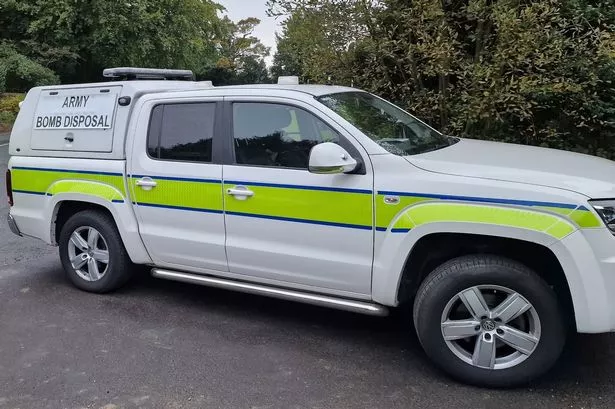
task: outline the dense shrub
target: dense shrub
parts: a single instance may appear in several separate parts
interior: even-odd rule
[[[59,82],[59,78],[51,69],[47,68],[23,55],[20,54],[11,48],[5,45],[0,45],[0,92],[23,92],[35,86],[55,84]]]
[[[19,104],[24,98],[25,94],[0,94],[0,132],[8,131],[12,126],[19,111]]]

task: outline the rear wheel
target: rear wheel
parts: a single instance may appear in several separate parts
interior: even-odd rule
[[[565,331],[557,299],[551,288],[535,273],[523,265],[501,257],[485,255],[475,255],[457,258],[438,267],[426,278],[418,292],[414,307],[414,320],[419,339],[429,357],[439,366],[452,376],[462,381],[478,385],[495,387],[512,386],[524,383],[544,373],[554,364],[561,353],[565,340]]]
[[[86,210],[71,216],[62,227],[59,240],[60,257],[65,271],[68,277],[75,286],[86,291],[101,293],[112,291],[122,286],[130,277],[131,263],[113,219],[108,215],[98,211]]]

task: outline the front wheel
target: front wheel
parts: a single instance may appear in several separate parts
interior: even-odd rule
[[[535,273],[520,263],[502,257],[486,255],[472,255],[450,260],[434,270],[423,282],[418,292],[414,307],[414,321],[419,339],[428,356],[446,372],[461,381],[481,386],[500,387],[513,386],[527,382],[549,370],[560,355],[565,342],[565,330],[557,298],[552,289]]]
[[[60,257],[65,271],[69,279],[77,287],[88,292],[105,293],[121,287],[130,277],[131,263],[114,221],[110,216],[98,211],[86,210],[75,214],[66,221],[61,230],[59,240]]]

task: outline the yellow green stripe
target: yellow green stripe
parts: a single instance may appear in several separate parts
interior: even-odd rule
[[[602,227],[603,223],[601,220],[588,210],[579,210],[577,209],[570,213],[568,217],[572,220],[578,225],[582,228],[589,228]]]
[[[392,229],[409,229],[433,222],[461,222],[480,223],[521,228],[547,233],[554,237],[561,239],[575,230],[574,226],[555,215],[522,209],[469,204],[438,202],[434,202],[415,206],[405,211],[395,223]]]
[[[376,225],[378,230],[386,230],[391,226],[391,222],[395,219],[401,210],[426,202],[445,203],[451,203],[446,199],[440,199],[436,197],[406,196],[401,195],[399,196],[384,194],[378,194],[376,197]],[[580,205],[576,208],[572,208],[549,206],[526,206],[521,208],[529,211],[536,210],[540,210],[560,215],[573,222],[581,228],[591,228],[604,226],[602,221],[586,208]],[[408,221],[404,222],[401,216],[396,223],[401,223],[401,226],[392,226],[395,229],[406,230],[410,229]],[[394,196],[400,200],[397,204],[388,204],[383,200],[387,196]],[[481,202],[477,199],[476,202]],[[501,224],[496,222],[495,224]]]
[[[243,213],[251,215],[275,217],[285,219],[299,219],[344,225],[359,226],[371,228],[372,224],[372,195],[369,194],[330,190],[315,190],[300,188],[265,186],[252,185],[245,183],[247,187],[254,192],[254,196],[246,200],[242,200],[226,195],[226,211],[233,213]],[[234,188],[237,184],[225,184],[224,189]]]
[[[178,207],[202,210],[223,211],[223,206],[222,187],[220,181],[195,181],[167,179],[153,177],[152,179],[158,184],[150,190],[145,190],[135,185],[136,181],[141,177],[131,177],[131,183],[133,187],[132,191],[134,195],[133,200],[139,204]]]
[[[11,171],[12,186],[14,190],[51,195],[62,193],[82,193],[101,197],[110,200],[123,200],[126,195],[124,185],[124,180],[121,174],[98,173],[48,169],[14,167]]]
[[[47,194],[54,195],[61,193],[77,193],[95,196],[111,201],[123,201],[124,199],[122,194],[118,190],[111,186],[96,182],[86,181],[63,180],[54,183],[48,191]]]
[[[293,221],[319,222],[325,225],[370,228],[373,223],[373,200],[375,200],[375,223],[378,230],[406,231],[420,224],[438,221],[463,221],[517,227],[546,232],[558,238],[569,234],[575,226],[556,216],[561,216],[582,228],[602,227],[603,222],[583,206],[572,208],[551,206],[546,202],[544,206],[508,207],[492,206],[470,198],[472,203],[452,202],[449,196],[399,194],[397,204],[384,203],[385,194],[372,195],[370,191],[354,191],[350,189],[334,189],[304,186],[245,183],[255,195],[247,200],[240,200],[224,193],[226,189],[236,187],[238,182],[222,184],[220,180],[208,180],[153,177],[158,186],[150,190],[135,187],[136,176],[130,179],[133,201],[139,204],[182,209],[221,212],[226,211],[233,214]],[[112,173],[53,169],[13,167],[12,172],[13,190],[50,195],[61,193],[80,193],[97,196],[112,201],[121,201],[127,196],[124,185],[124,175]]]

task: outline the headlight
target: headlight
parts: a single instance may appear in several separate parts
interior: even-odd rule
[[[615,234],[615,199],[611,200],[606,200],[590,201],[590,203],[595,210],[599,214],[606,225],[611,231],[611,232]]]

